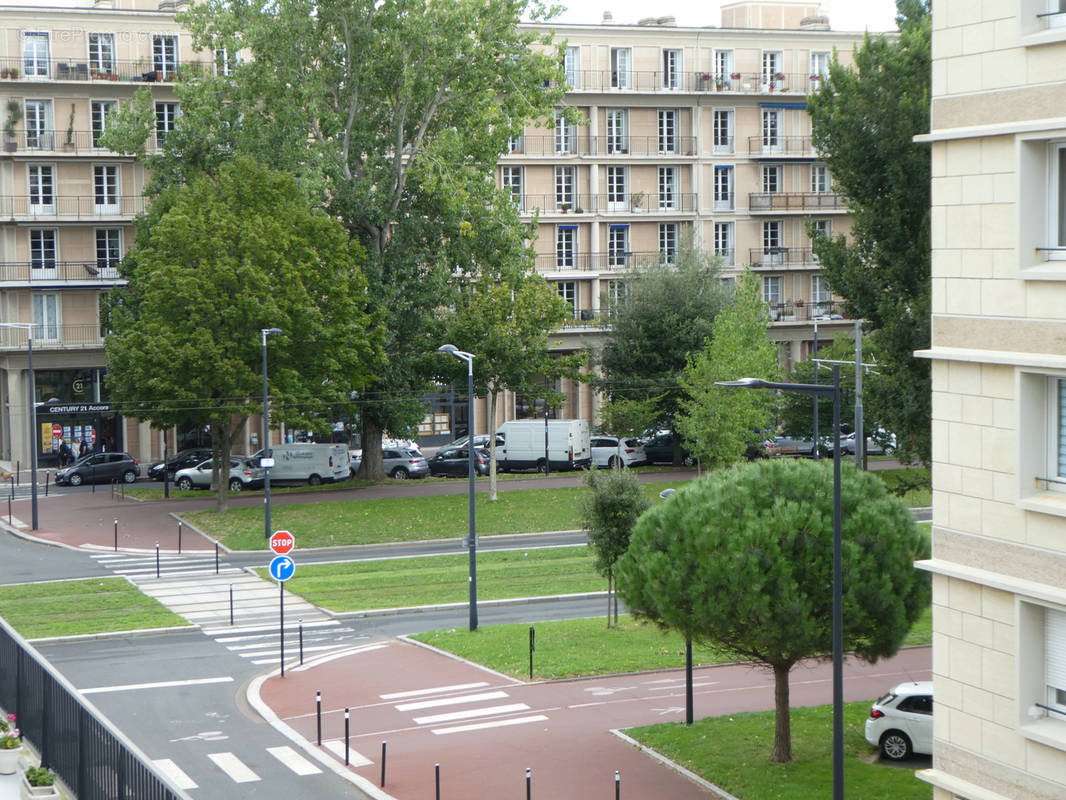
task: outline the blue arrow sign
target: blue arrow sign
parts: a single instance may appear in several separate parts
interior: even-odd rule
[[[295,562],[289,557],[284,555],[280,555],[271,560],[269,567],[270,576],[280,582],[284,582],[293,576],[295,569]]]

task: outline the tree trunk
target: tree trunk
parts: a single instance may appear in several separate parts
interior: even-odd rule
[[[614,610],[614,625],[617,629],[618,625],[618,601],[617,588],[615,584],[614,590],[612,594]]]
[[[361,478],[373,481],[383,481],[385,476],[382,453],[382,444],[383,432],[380,425],[365,412],[362,417],[362,462],[357,475]]]
[[[608,574],[607,610],[607,628],[611,628],[611,602],[613,578],[612,570],[609,569]]]
[[[495,437],[495,422],[497,407],[498,389],[490,385],[487,392],[488,409],[487,432],[489,436],[489,490],[488,501],[494,503],[497,499],[496,446]]]
[[[211,485],[216,494],[216,512],[221,514],[228,510],[228,467],[231,449],[229,437],[224,429],[226,426],[222,423],[211,423],[211,430],[213,458]]]
[[[771,762],[782,763],[792,762],[790,719],[789,677],[791,665],[773,664],[775,683],[775,731],[773,751],[771,757]]]

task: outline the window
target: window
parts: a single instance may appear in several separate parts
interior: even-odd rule
[[[627,171],[626,167],[607,167],[607,211],[628,211]]]
[[[827,219],[819,219],[810,221],[812,231],[828,238],[831,236],[831,220]]]
[[[1047,8],[1043,15],[1044,22],[1048,28],[1066,27],[1066,0],[1047,0]]]
[[[223,76],[232,76],[235,68],[241,63],[241,59],[239,51],[235,52],[231,54],[225,46],[214,50],[214,62],[216,75]]]
[[[57,266],[57,248],[56,231],[52,229],[33,229],[29,230],[30,242],[31,270],[54,270]]]
[[[560,297],[567,301],[571,306],[573,316],[577,317],[577,292],[576,287],[577,285],[575,281],[560,281],[556,283],[557,291]]]
[[[719,50],[715,52],[715,73],[716,79],[722,79],[724,87],[731,87],[731,77],[734,72],[733,63],[733,51],[729,50]]]
[[[574,126],[566,122],[564,112],[560,110],[556,110],[555,115],[555,152],[558,154],[570,154],[575,152],[575,130]]]
[[[53,127],[52,100],[28,100],[24,101],[26,109],[25,118],[26,147],[32,149],[53,149]]]
[[[681,74],[682,54],[680,50],[676,49],[664,49],[662,53],[662,87],[665,89],[677,89],[681,88]]]
[[[823,78],[828,76],[830,53],[822,51],[812,51],[810,54],[810,75],[812,78],[816,76]]]
[[[611,70],[611,88],[622,89],[628,89],[632,88],[631,60],[631,50],[628,48],[612,48],[610,56]]]
[[[555,196],[556,210],[568,211],[575,203],[574,185],[575,181],[575,168],[571,167],[555,167]]]
[[[121,230],[116,228],[100,229],[95,230],[96,248],[96,267],[99,272],[110,277],[117,276],[117,268],[121,258]]]
[[[782,286],[783,280],[781,276],[763,276],[763,300],[772,307],[778,305],[782,302]]]
[[[783,53],[779,51],[765,51],[762,55],[762,66],[761,85],[762,91],[768,91],[776,88],[780,88],[780,84],[783,77]]]
[[[114,34],[108,33],[90,33],[88,37],[89,53],[89,69],[95,73],[110,73],[115,72],[115,57]]]
[[[505,191],[509,192],[512,200],[516,208],[520,211],[524,210],[523,195],[523,176],[522,167],[508,166],[502,167],[502,185]]]
[[[170,80],[176,75],[178,67],[178,36],[169,34],[163,35],[153,35],[153,70],[160,74],[161,79]]]
[[[658,172],[658,209],[663,210],[676,210],[678,206],[678,167],[659,167]]]
[[[567,47],[564,56],[564,70],[568,87],[576,89],[581,87],[580,58],[580,51],[578,47]]]
[[[825,193],[829,192],[830,186],[828,168],[823,165],[811,165],[811,193]]]
[[[658,113],[658,153],[672,154],[677,152],[677,112],[674,110],[660,110]]]
[[[608,154],[628,153],[629,147],[627,132],[627,111],[623,109],[609,109],[606,113],[607,137],[607,150]]]
[[[780,177],[781,171],[780,166],[764,166],[762,169],[762,191],[765,193],[776,193],[780,191]]]
[[[508,144],[508,152],[513,153],[524,153],[524,136],[520,134],[518,135],[509,137]]]
[[[60,339],[59,308],[59,295],[55,293],[34,293],[32,297],[34,332],[34,337],[40,340],[49,340],[56,341]]]
[[[602,298],[601,303],[606,306],[609,313],[614,313],[625,304],[628,299],[628,284],[623,280],[606,280],[600,282],[604,289],[601,293]]]
[[[713,120],[713,143],[714,153],[733,153],[733,111],[725,109],[715,109]]]
[[[722,259],[722,262],[727,265],[732,265],[734,261],[733,234],[733,223],[728,222],[724,223],[714,223],[714,255]]]
[[[778,265],[782,263],[782,238],[781,233],[782,227],[780,221],[765,221],[762,225],[763,253],[763,263],[770,265]]]
[[[107,124],[108,117],[117,110],[117,103],[114,101],[92,101],[90,109],[91,111],[92,145],[95,147],[100,147],[100,139],[104,132]]]
[[[49,77],[50,53],[49,36],[48,32],[25,31],[22,39],[23,53],[23,73],[26,78],[41,77]]]
[[[666,264],[672,264],[676,262],[678,243],[678,227],[677,223],[659,223],[659,246],[660,262]]]
[[[576,265],[576,248],[577,226],[556,226],[556,269],[574,269]]]
[[[94,203],[96,214],[114,214],[119,213],[118,178],[118,167],[97,165],[93,167],[94,183]]]
[[[164,148],[165,140],[167,134],[175,129],[178,112],[178,104],[170,102],[157,102],[155,105],[157,147],[161,150]]]
[[[1066,372],[1050,369],[1037,372],[1020,367],[1017,371],[1017,432],[1014,456],[1016,467],[1018,507],[1066,518],[1066,509],[1061,499],[1066,492]]]
[[[1019,211],[1017,228],[1018,278],[1037,280],[1066,280],[1066,221],[1066,130],[1018,136],[1018,164],[1016,190]]]
[[[30,165],[28,170],[29,210],[31,214],[52,214],[56,213],[54,190],[54,168],[49,165]]]
[[[1066,749],[1066,611],[1061,607],[1054,607],[1019,597],[1017,603],[1017,657],[1018,697],[1016,709],[1016,727],[1021,735],[1060,750]]]
[[[714,211],[727,211],[733,209],[733,166],[715,166],[714,171]]]
[[[782,149],[780,134],[780,112],[777,110],[765,109],[762,112],[762,153],[780,153]]]
[[[811,302],[818,304],[827,303],[832,299],[823,276],[814,274],[811,278]]]
[[[608,267],[612,269],[622,269],[629,266],[628,261],[630,254],[629,234],[630,230],[628,225],[611,225],[609,229],[608,242]]]

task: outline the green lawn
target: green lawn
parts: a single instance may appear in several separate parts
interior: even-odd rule
[[[832,784],[832,705],[791,709],[793,763],[776,764],[769,761],[774,735],[774,712],[743,713],[699,719],[691,727],[673,723],[630,729],[627,734],[744,800],[806,800],[830,797]],[[845,795],[854,798],[890,798],[894,800],[930,800],[933,787],[918,780],[911,769],[879,763],[874,757],[876,751],[864,740],[863,727],[871,704],[867,702],[845,703]]]
[[[186,621],[121,578],[106,578],[0,586],[0,607],[6,620],[24,637],[28,639],[188,625]]]

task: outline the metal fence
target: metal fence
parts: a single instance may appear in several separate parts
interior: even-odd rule
[[[22,737],[40,753],[42,764],[56,772],[73,795],[81,800],[192,800],[188,794],[171,786],[145,755],[90,703],[83,698],[43,657],[4,621],[0,618],[0,706],[15,715]]]

